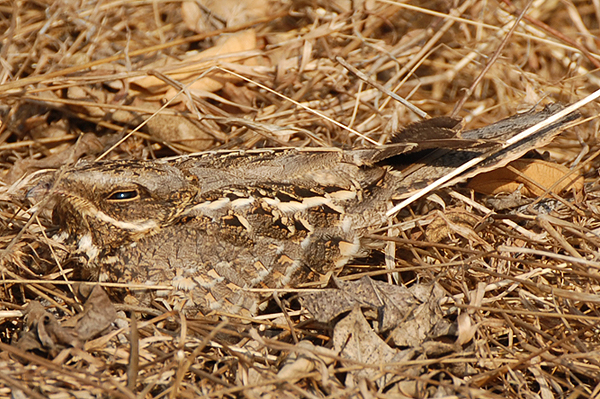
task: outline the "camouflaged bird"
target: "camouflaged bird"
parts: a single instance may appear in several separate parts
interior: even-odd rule
[[[73,254],[81,265],[81,276],[88,279],[147,286],[164,285],[173,288],[168,290],[133,288],[129,293],[144,305],[153,297],[165,300],[171,305],[189,312],[217,310],[228,313],[257,314],[261,298],[249,288],[281,288],[316,279],[345,265],[348,261],[365,253],[361,240],[364,234],[387,223],[386,213],[392,201],[445,174],[470,157],[490,153],[488,165],[501,165],[550,140],[564,123],[577,117],[572,114],[529,140],[511,149],[493,153],[498,140],[505,140],[554,113],[562,107],[554,105],[539,112],[516,116],[481,129],[465,132],[456,140],[456,121],[448,118],[435,119],[411,125],[386,146],[345,151],[333,149],[274,149],[207,153],[153,161],[112,161],[80,164],[41,179],[28,195],[37,198],[50,195],[53,206],[53,222],[62,228],[58,237],[73,247]],[[401,153],[438,147],[443,140],[431,139],[432,134],[445,136],[447,146],[469,146],[465,148],[446,149],[421,168],[408,175],[400,169]]]

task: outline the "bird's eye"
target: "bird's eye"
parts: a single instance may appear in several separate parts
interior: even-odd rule
[[[137,190],[124,190],[122,191],[118,191],[114,192],[107,198],[108,200],[119,201],[123,201],[135,199],[139,196],[139,194]]]

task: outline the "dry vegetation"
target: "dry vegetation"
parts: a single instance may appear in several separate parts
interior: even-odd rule
[[[46,320],[69,321],[82,307],[62,281],[44,232],[53,222],[42,214],[34,219],[14,188],[22,176],[82,159],[153,158],[205,150],[292,146],[332,146],[345,148],[386,141],[390,134],[418,117],[387,94],[358,78],[339,62],[338,57],[432,116],[458,114],[468,128],[482,126],[542,103],[574,103],[598,88],[600,6],[599,1],[533,1],[516,30],[509,31],[527,1],[413,1],[406,5],[390,1],[249,0],[245,1],[39,1],[0,1],[0,200],[2,287],[1,296],[0,397],[66,398],[113,397],[345,397],[382,398],[469,397],[592,398],[600,393],[599,335],[600,259],[597,120],[583,118],[546,148],[545,160],[566,166],[556,173],[584,175],[585,185],[553,195],[520,198],[536,206],[492,211],[487,197],[462,184],[439,192],[400,213],[393,228],[378,234],[399,237],[385,250],[396,259],[375,254],[344,269],[344,279],[353,280],[370,271],[377,279],[411,285],[437,282],[445,291],[439,312],[451,328],[400,344],[390,331],[380,331],[374,310],[353,311],[327,323],[317,323],[292,294],[283,295],[257,320],[207,318],[187,319],[156,307],[155,313],[133,312],[122,305],[117,322],[98,337],[74,347],[51,340],[27,347],[15,344],[28,328],[40,339],[41,327],[28,325],[21,311],[35,298],[47,308]],[[527,179],[541,179],[548,170],[541,168],[508,189],[535,187]],[[597,103],[580,110],[585,117],[598,114]],[[357,347],[354,352],[339,348],[340,337]],[[129,328],[135,315],[137,328]]]

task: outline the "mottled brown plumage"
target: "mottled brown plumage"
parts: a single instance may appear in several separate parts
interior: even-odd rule
[[[360,238],[371,229],[381,227],[386,221],[385,213],[393,200],[444,174],[460,159],[486,153],[494,144],[472,146],[481,137],[472,132],[466,132],[471,148],[448,150],[425,167],[425,171],[406,177],[399,168],[400,154],[415,149],[413,144],[401,139],[387,147],[346,151],[315,149],[294,149],[218,152],[154,161],[118,161],[81,164],[43,179],[30,192],[31,197],[52,196],[54,222],[62,228],[61,238],[72,245],[87,278],[131,284],[166,285],[174,289],[163,291],[133,289],[130,293],[144,304],[152,296],[166,300],[172,305],[189,311],[218,309],[222,311],[256,314],[261,298],[247,289],[285,287],[318,277],[341,267],[351,259],[364,253]],[[511,151],[519,155],[539,143],[534,140]],[[555,135],[560,124],[544,134],[542,142]],[[414,131],[421,138],[428,125],[416,125]],[[417,149],[429,147],[426,138]],[[507,157],[506,153],[494,162],[498,164]],[[522,116],[520,128],[528,127]],[[542,111],[547,114],[555,112],[555,108]],[[410,128],[404,132],[410,138]]]

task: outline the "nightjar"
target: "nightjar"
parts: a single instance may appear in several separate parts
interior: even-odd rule
[[[227,313],[257,314],[262,298],[252,288],[279,288],[317,279],[330,272],[340,270],[350,259],[366,254],[361,237],[388,222],[386,214],[394,199],[401,198],[477,156],[489,154],[485,170],[499,166],[552,139],[566,121],[578,116],[572,114],[522,143],[494,152],[502,142],[559,110],[561,106],[551,105],[542,111],[519,115],[483,128],[457,134],[457,121],[448,118],[434,119],[410,125],[386,146],[350,150],[328,149],[271,149],[206,153],[152,161],[133,160],[80,163],[65,170],[60,170],[39,179],[27,195],[38,199],[49,195],[53,210],[53,221],[62,229],[58,237],[70,246],[83,278],[130,284],[129,296],[144,304],[153,298],[190,313],[217,310]],[[437,151],[438,156],[408,174],[401,167],[405,152]],[[163,284],[166,289],[145,288]]]

